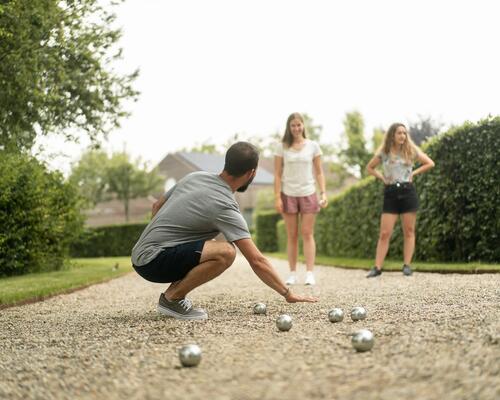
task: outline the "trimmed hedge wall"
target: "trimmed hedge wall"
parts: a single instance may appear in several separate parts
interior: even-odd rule
[[[417,240],[415,258],[430,261],[471,261],[500,262],[500,248],[499,244],[500,220],[500,117],[486,119],[476,124],[467,123],[433,139],[423,149],[436,163],[436,167],[427,173],[414,178],[420,201],[416,232]],[[365,257],[373,258],[375,254],[382,203],[382,184],[370,177],[332,199],[327,209],[319,215],[316,228],[316,238],[318,253],[332,256]],[[389,253],[393,257],[402,255],[403,240],[399,225],[395,230]]]
[[[281,215],[274,211],[266,211],[257,214],[255,218],[256,240],[256,244],[258,248],[262,251],[269,252],[276,252],[278,249],[277,233],[276,228],[276,223],[281,219]]]
[[[144,222],[139,224],[129,224],[105,226],[93,228],[87,228],[84,234],[78,242],[73,245],[71,253],[73,257],[103,257],[126,256],[130,256],[133,247],[146,227]]]

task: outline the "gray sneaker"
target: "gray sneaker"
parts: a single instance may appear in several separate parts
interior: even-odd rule
[[[404,263],[403,269],[403,271],[402,269],[404,275],[407,276],[413,275],[412,274],[412,270],[410,266],[405,264]]]
[[[158,305],[157,310],[160,314],[178,319],[187,320],[204,320],[208,318],[208,316],[205,310],[198,308],[193,308],[192,304],[190,300],[186,298],[178,300],[168,300],[163,293],[160,296]]]
[[[371,278],[379,276],[382,274],[382,270],[377,268],[374,266],[369,272],[366,276],[366,278]]]

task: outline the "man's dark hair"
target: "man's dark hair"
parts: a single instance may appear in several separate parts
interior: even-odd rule
[[[258,149],[250,143],[246,142],[237,142],[230,147],[226,152],[224,170],[230,175],[236,177],[240,177],[250,170],[257,168],[259,157]]]

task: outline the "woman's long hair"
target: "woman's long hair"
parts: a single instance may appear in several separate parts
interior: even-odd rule
[[[304,120],[303,116],[299,113],[295,112],[290,115],[287,120],[285,133],[284,134],[282,140],[286,147],[290,147],[292,145],[293,141],[293,136],[291,132],[290,125],[291,121],[295,119],[299,119],[302,123],[304,126]],[[306,138],[306,136],[305,125],[302,134],[303,137]]]
[[[406,131],[406,139],[402,146],[401,151],[401,157],[405,160],[407,164],[412,164],[416,158],[417,152],[417,147],[412,140],[408,131],[405,125],[401,123],[393,123],[389,128],[384,137],[384,139],[382,144],[377,151],[377,153],[382,152],[388,155],[391,153],[391,149],[395,140],[395,133],[399,127],[404,127]]]

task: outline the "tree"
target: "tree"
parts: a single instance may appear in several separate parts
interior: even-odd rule
[[[163,187],[164,178],[159,175],[156,169],[148,172],[147,167],[138,160],[134,162],[130,160],[130,157],[126,152],[115,153],[111,158],[106,169],[106,179],[109,186],[108,192],[115,194],[117,198],[123,202],[127,223],[129,220],[129,204],[130,200],[136,198],[147,195],[153,192],[161,191]]]
[[[94,141],[106,136],[111,129],[119,125],[119,120],[127,114],[123,109],[124,99],[135,99],[138,93],[130,86],[137,75],[137,71],[127,75],[120,75],[111,68],[111,63],[120,57],[121,49],[115,47],[120,37],[120,30],[112,27],[116,15],[108,11],[109,6],[98,0],[63,1],[55,0],[18,0],[14,1],[3,1],[0,10],[0,148],[13,151],[31,149],[37,136],[52,133],[62,135],[69,140],[76,140],[83,131]]]
[[[438,135],[444,124],[438,121],[434,121],[430,116],[426,116],[418,115],[418,120],[410,123],[408,128],[412,139],[415,143],[420,146],[424,142],[430,138],[434,136]]]
[[[384,129],[380,127],[376,127],[373,131],[372,142],[372,149],[374,153],[382,144],[384,137],[385,133]]]
[[[344,126],[344,135],[347,141],[347,148],[340,151],[340,156],[346,165],[354,169],[363,177],[366,176],[365,167],[371,156],[370,152],[366,149],[366,141],[364,135],[364,121],[360,112],[357,111],[347,112],[343,122]]]
[[[106,171],[109,161],[106,151],[90,149],[83,154],[78,162],[72,166],[72,170],[69,181],[77,187],[82,198],[85,198],[85,208],[92,208],[98,203],[108,198],[108,184],[106,175]]]

